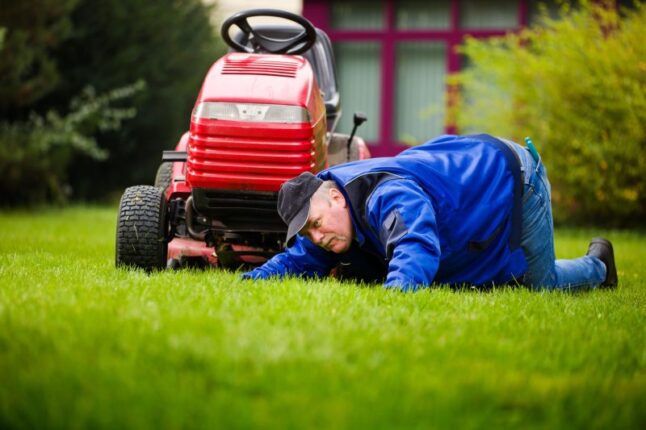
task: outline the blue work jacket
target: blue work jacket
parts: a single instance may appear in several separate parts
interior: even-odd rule
[[[287,275],[312,276],[325,276],[340,262],[348,263],[359,262],[361,254],[369,253],[384,265],[386,277],[384,286],[411,290],[437,283],[479,285],[506,283],[522,276],[528,267],[520,245],[522,180],[520,163],[516,154],[505,142],[488,135],[458,136],[446,135],[405,151],[395,157],[369,159],[335,166],[319,173],[321,179],[335,181],[348,202],[356,239],[347,253],[335,254],[318,247],[305,237],[298,235],[293,245],[258,268],[243,275],[247,278],[262,279]]]

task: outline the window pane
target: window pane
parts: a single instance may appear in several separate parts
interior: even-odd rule
[[[349,134],[353,125],[353,115],[355,111],[365,112],[369,120],[361,126],[357,133],[367,141],[376,142],[378,138],[380,107],[380,48],[377,42],[337,42],[335,46],[337,65],[338,81],[343,113],[336,131]]]
[[[422,2],[414,0],[401,0],[396,2],[396,26],[400,29],[450,29],[450,0],[430,0],[426,2]]]
[[[460,0],[460,24],[462,28],[475,29],[506,29],[518,27],[519,3],[517,0]]]
[[[337,29],[353,29],[357,30],[372,29],[381,29],[385,28],[384,19],[384,6],[383,1],[355,0],[335,0],[332,5],[331,12],[331,20],[332,28]]]
[[[418,144],[426,141],[435,136],[444,133],[445,121],[446,59],[446,47],[444,43],[412,42],[397,44],[397,65],[395,123],[396,136],[399,141],[409,144]]]

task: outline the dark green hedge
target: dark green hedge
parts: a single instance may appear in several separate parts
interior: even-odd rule
[[[4,29],[4,42],[0,52],[0,141],[6,150],[0,151],[0,165],[12,163],[12,173],[25,176],[17,183],[30,183],[28,188],[2,190],[13,194],[5,202],[29,202],[63,198],[100,199],[111,193],[118,194],[126,186],[139,183],[151,183],[163,149],[171,149],[188,126],[191,109],[207,69],[224,51],[210,22],[212,9],[199,0],[21,0],[4,4],[0,9],[0,29]],[[81,124],[68,121],[64,131],[46,118],[57,117],[62,120],[77,115],[80,107],[71,107],[69,101],[84,93],[87,88],[105,102],[93,118],[109,118],[112,112],[136,112],[136,116],[112,127],[92,128],[92,121]],[[18,166],[14,157],[1,158],[15,147],[42,147],[44,141],[53,142],[47,135],[54,135],[56,154],[66,153],[65,158],[46,151],[39,156],[49,158],[30,166],[26,159]],[[68,135],[90,139],[103,156],[98,158],[92,151],[79,150],[71,140],[60,137]],[[32,176],[34,169],[46,174],[50,168],[53,184],[47,185]],[[113,97],[115,89],[125,90],[128,97]],[[70,124],[77,124],[77,130],[69,129]]]

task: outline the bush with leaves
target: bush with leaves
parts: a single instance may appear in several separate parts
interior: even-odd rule
[[[0,119],[4,142],[19,140],[24,143],[45,139],[49,132],[61,137],[51,112],[57,112],[64,119],[69,108],[69,101],[89,86],[99,94],[106,94],[115,88],[123,88],[139,80],[146,82],[146,90],[132,95],[126,103],[137,110],[137,116],[114,129],[94,135],[79,130],[80,135],[90,138],[99,149],[109,151],[109,157],[100,160],[85,151],[69,150],[74,155],[62,157],[67,160],[66,175],[60,174],[61,164],[41,160],[40,169],[47,165],[58,169],[51,174],[58,178],[66,177],[74,199],[102,199],[109,193],[136,183],[150,183],[159,164],[162,150],[173,148],[181,135],[188,127],[191,110],[203,78],[210,65],[224,51],[210,23],[213,1],[191,0],[22,0],[3,2],[0,8],[0,27],[3,47],[0,51]],[[99,184],[87,180],[91,177],[102,177]]]
[[[455,104],[453,113],[462,132],[480,131],[513,138],[521,143],[524,136],[532,137],[548,168],[552,184],[555,220],[570,223],[601,224],[619,226],[640,224],[646,216],[646,68],[646,9],[641,3],[629,10],[619,11],[612,2],[582,2],[575,9],[563,9],[560,19],[542,18],[542,25],[526,29],[519,33],[485,41],[469,40],[461,50],[472,61],[472,66],[450,79],[462,89],[460,100]]]
[[[13,2],[3,1],[0,7],[0,26],[3,30],[3,41],[0,53],[0,117],[6,120],[23,119],[33,110],[33,106],[57,88],[60,82],[59,63],[54,52],[72,33],[72,24],[69,16],[77,5],[78,0],[21,0]]]
[[[90,85],[102,92],[129,84],[138,79],[146,81],[146,90],[139,93],[131,100],[137,111],[137,117],[123,124],[121,130],[100,136],[97,141],[100,147],[110,149],[110,159],[99,161],[77,156],[70,171],[70,181],[76,198],[96,198],[97,191],[104,193],[116,191],[120,194],[127,185],[151,183],[161,160],[162,150],[174,148],[179,138],[188,128],[192,108],[205,75],[211,65],[225,51],[209,21],[213,9],[201,0],[78,0],[78,4],[70,16],[73,28],[71,35],[55,50],[61,77],[59,88],[45,102],[59,105],[80,91],[84,85]],[[104,178],[102,184],[89,186],[85,178],[96,173]]]
[[[63,116],[51,109],[44,117],[33,112],[27,121],[0,121],[0,170],[3,174],[3,179],[0,183],[0,191],[3,206],[49,202],[66,202],[69,193],[66,181],[70,161],[75,154],[83,154],[93,159],[100,160],[106,159],[108,152],[98,146],[94,136],[99,132],[120,129],[123,120],[134,117],[136,111],[131,108],[115,107],[115,103],[129,98],[144,88],[143,81],[132,85],[111,91],[106,94],[97,96],[91,87],[86,88],[81,95],[73,99],[70,105],[69,113]],[[98,178],[88,178],[89,182]]]

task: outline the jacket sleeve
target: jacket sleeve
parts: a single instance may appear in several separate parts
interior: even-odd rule
[[[437,272],[441,253],[436,221],[435,212],[429,197],[415,181],[403,179],[387,181],[375,189],[368,200],[367,205],[368,220],[374,231],[378,233],[378,238],[388,262],[388,273],[384,287],[389,288],[398,288],[404,291],[431,286]]]
[[[322,277],[328,274],[337,261],[337,257],[332,253],[324,250],[314,244],[308,239],[302,236],[298,235],[294,244],[283,252],[274,256],[261,266],[251,271],[242,274],[242,279],[267,279],[273,277],[281,278],[288,275],[306,277]]]

